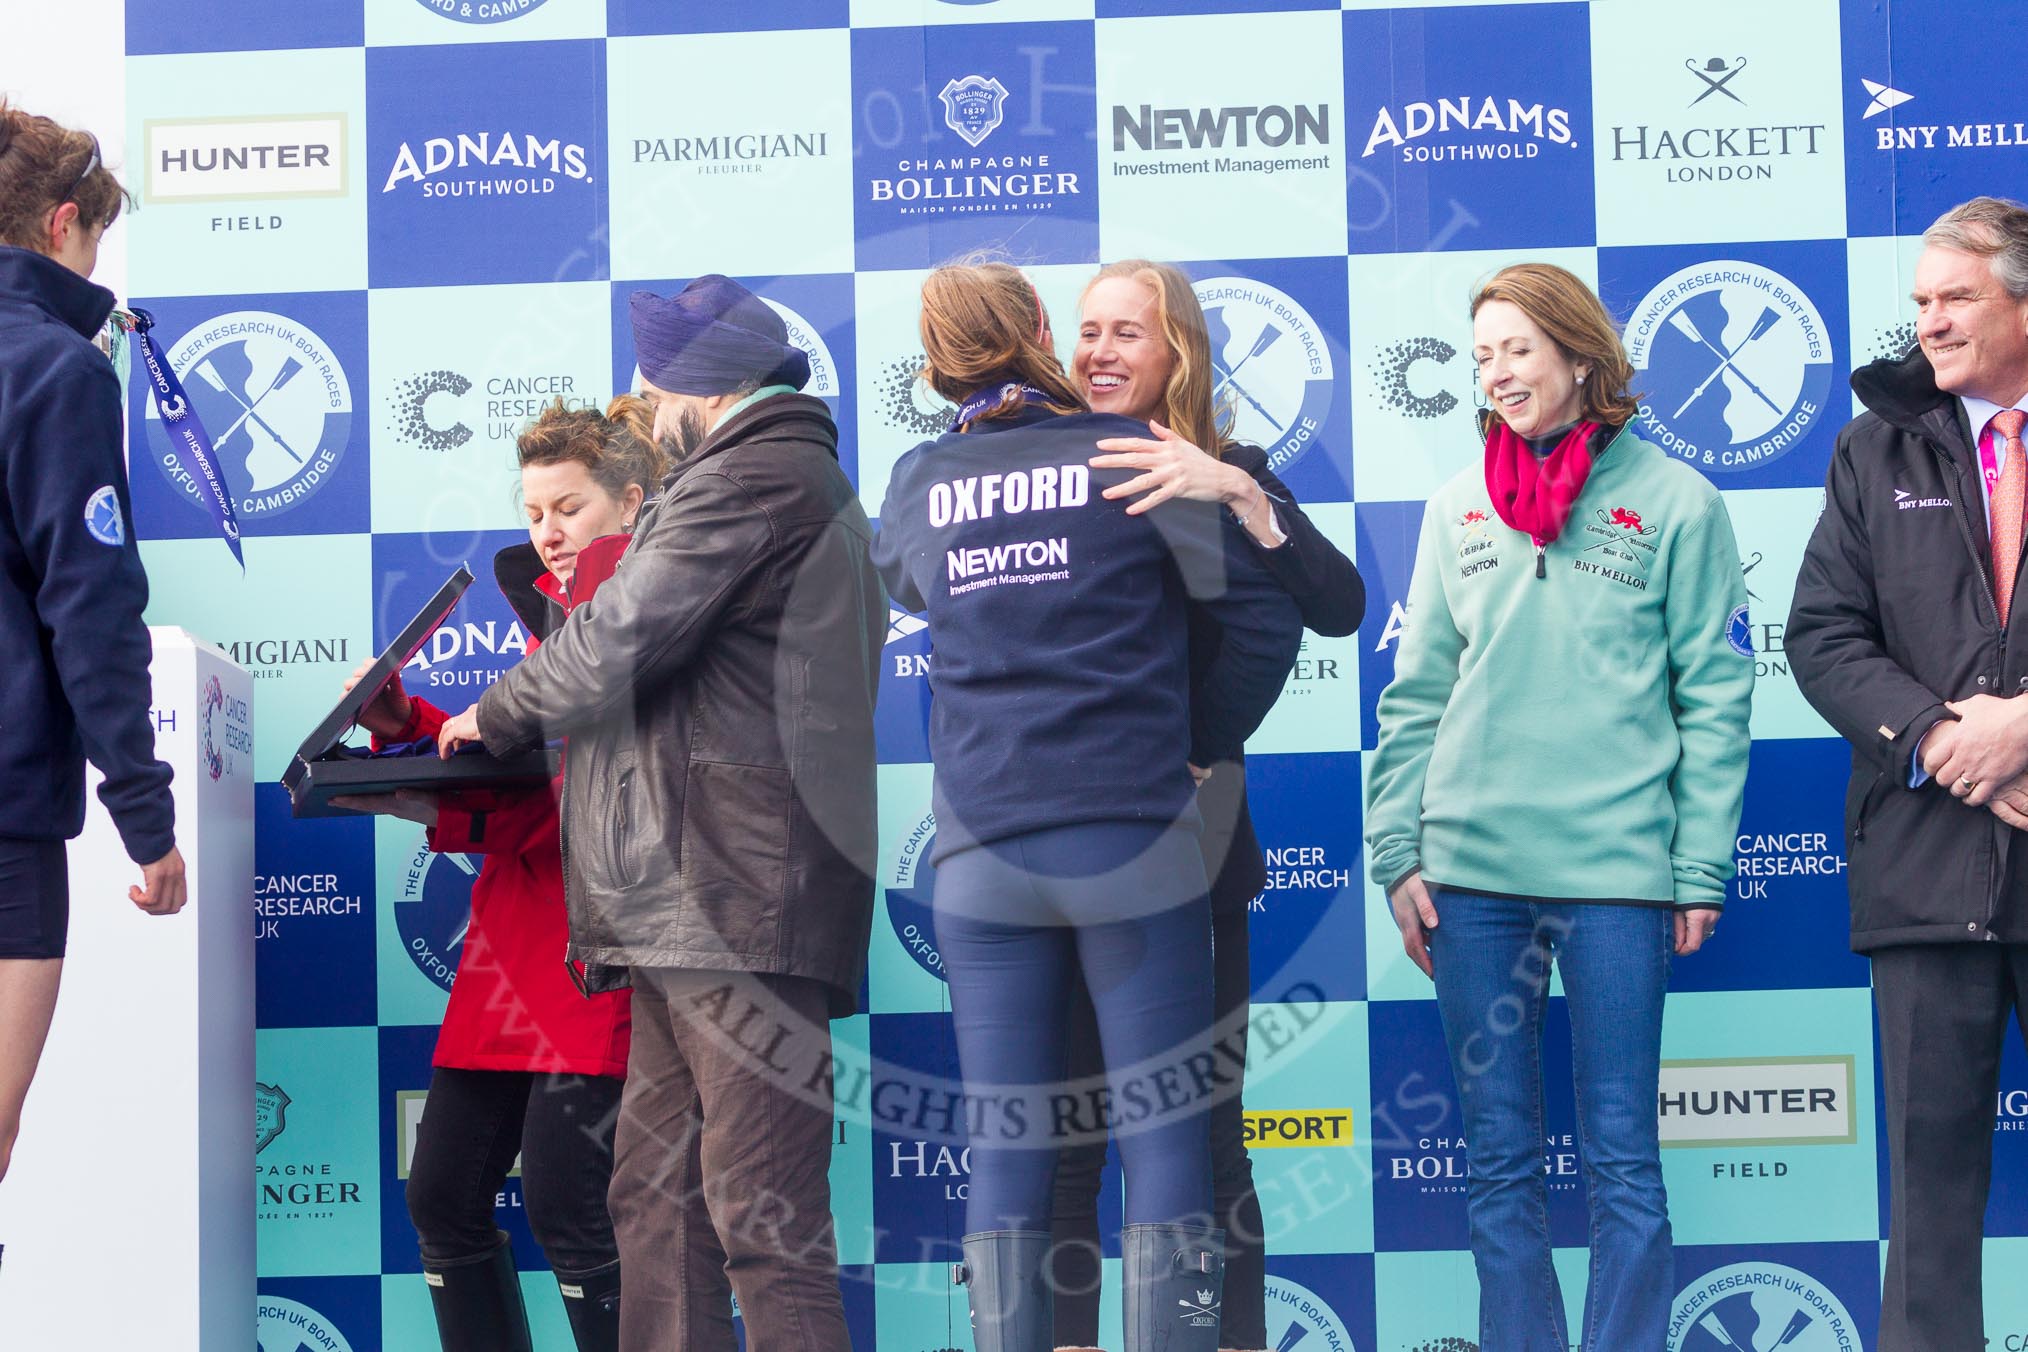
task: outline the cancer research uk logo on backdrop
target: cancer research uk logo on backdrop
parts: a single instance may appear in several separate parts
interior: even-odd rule
[[[355,382],[364,378],[362,297],[341,293],[327,296],[267,297],[269,307],[208,314],[186,302],[164,302],[157,310],[163,329],[187,314],[193,325],[165,352],[211,439],[242,530],[248,535],[352,532],[367,529],[364,455],[355,453]],[[200,499],[200,481],[174,452],[154,399],[143,397],[129,402],[141,406],[145,445],[158,474],[136,476],[134,491],[136,515],[143,537],[201,538],[214,529]],[[293,513],[314,499],[319,510],[304,517]]]
[[[1863,1278],[1863,1256],[1869,1251],[1878,1264],[1877,1242],[1844,1245],[1774,1246],[1763,1252],[1811,1264],[1806,1268],[1772,1258],[1746,1257],[1703,1270],[1676,1295],[1668,1326],[1666,1352],[1727,1352],[1732,1349],[1784,1349],[1788,1352],[1846,1352],[1863,1347],[1873,1320],[1860,1321],[1846,1301],[1871,1305],[1860,1292],[1877,1290],[1877,1277]],[[1678,1266],[1681,1271],[1701,1252],[1678,1249]],[[1836,1270],[1838,1286],[1819,1273]]]
[[[1342,501],[1351,498],[1350,412],[1343,367],[1346,287],[1339,262],[1305,260],[1249,264],[1245,276],[1209,263],[1192,268],[1195,291],[1205,314],[1212,352],[1213,399],[1231,409],[1233,436],[1266,451],[1270,467],[1305,502]]]
[[[1594,238],[1594,170],[1587,137],[1592,124],[1589,5],[1542,3],[1526,8],[1526,41],[1517,41],[1516,27],[1520,10],[1471,7],[1346,13],[1344,24],[1349,250],[1354,253],[1588,245]]]
[[[1682,250],[1601,250],[1601,287],[1608,292],[1646,284],[1624,332],[1641,404],[1635,428],[1641,436],[1731,487],[1803,486],[1821,482],[1832,438],[1843,419],[1832,398],[1840,366],[1835,344],[1846,328],[1842,246],[1802,245],[1759,245],[1764,261],[1729,255],[1699,257],[1662,272]]]
[[[374,287],[587,280],[606,277],[607,257],[603,176],[605,72],[601,41],[556,41],[466,45],[369,48],[366,55],[367,99],[377,114],[369,121],[367,167],[369,276]]]
[[[866,29],[853,31],[855,201],[860,268],[921,267],[983,246],[1007,246],[1029,263],[1094,262],[1098,247],[1096,108],[1093,33],[1090,24],[1032,23]]]

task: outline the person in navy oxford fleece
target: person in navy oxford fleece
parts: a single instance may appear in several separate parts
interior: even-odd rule
[[[1180,500],[1137,515],[1103,493],[1133,473],[1087,465],[1099,438],[1149,435],[1145,423],[1089,412],[1052,352],[1046,315],[1028,279],[1004,264],[938,268],[924,283],[921,327],[931,388],[961,405],[953,431],[906,454],[894,469],[873,556],[895,600],[927,614],[934,651],[930,737],[936,822],[934,913],[966,1090],[1015,1099],[1020,1108],[974,1126],[964,1253],[977,1352],[1047,1352],[1053,1324],[1049,1269],[1052,1173],[1067,1126],[1040,1103],[1065,1074],[1068,991],[1080,968],[1097,1009],[1127,1188],[1122,1242],[1128,1349],[1216,1350],[1222,1235],[1213,1225],[1208,1120],[1205,1096],[1167,1092],[1195,1052],[1206,1061],[1213,1007],[1210,916],[1192,769],[1233,760],[1276,698],[1298,651],[1302,622],[1295,604],[1255,558],[1237,523],[1213,503]],[[1194,600],[1225,627],[1219,655],[1192,691],[1186,610]]]

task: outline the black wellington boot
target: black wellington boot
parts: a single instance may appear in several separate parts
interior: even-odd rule
[[[957,1279],[967,1287],[975,1352],[1053,1352],[1053,1291],[1044,1274],[1052,1237],[1048,1231],[990,1231],[965,1235],[962,1240],[964,1262],[958,1266]]]
[[[492,1250],[449,1260],[423,1259],[424,1276],[430,1291],[443,1352],[533,1352],[521,1290],[508,1237],[502,1232]]]
[[[621,1272],[619,1261],[586,1271],[556,1270],[555,1275],[578,1352],[616,1352],[619,1345]]]
[[[1224,1231],[1201,1226],[1180,1224],[1128,1225],[1121,1230],[1125,1307],[1125,1352],[1218,1352],[1220,1341]]]

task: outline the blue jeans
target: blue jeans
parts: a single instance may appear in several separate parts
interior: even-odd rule
[[[1664,1347],[1674,1283],[1671,1235],[1660,1163],[1657,1119],[1661,1025],[1674,930],[1671,910],[1619,905],[1537,903],[1445,890],[1434,895],[1440,924],[1428,934],[1439,1008],[1462,1108],[1468,1151],[1470,1237],[1480,1285],[1480,1343],[1485,1352],[1566,1352],[1570,1346],[1549,1233],[1541,1043],[1552,959],[1561,973],[1571,1021],[1576,1102],[1590,1213],[1590,1271],[1582,1346],[1590,1352],[1646,1352]]]
[[[966,1094],[1024,1101],[1023,1130],[992,1130],[972,1135],[966,1231],[1048,1230],[1058,1147],[1105,1134],[1102,1114],[1117,1113],[1127,1224],[1204,1222],[1212,1209],[1208,1103],[1241,1073],[1211,1052],[1212,972],[1210,915],[1203,866],[1195,837],[1186,831],[1126,823],[1095,823],[1040,831],[955,853],[938,863],[933,904],[936,933],[949,984],[954,1029]],[[1072,979],[1081,968],[1094,1007],[1107,1078],[1106,1091],[1063,1092]]]

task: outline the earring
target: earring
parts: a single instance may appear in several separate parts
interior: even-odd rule
[[[623,521],[622,526],[623,533],[630,535],[635,531],[635,523],[633,519],[628,519]]]
[[[1582,386],[1586,378],[1584,374],[1580,374],[1575,377],[1575,382],[1578,386]]]

